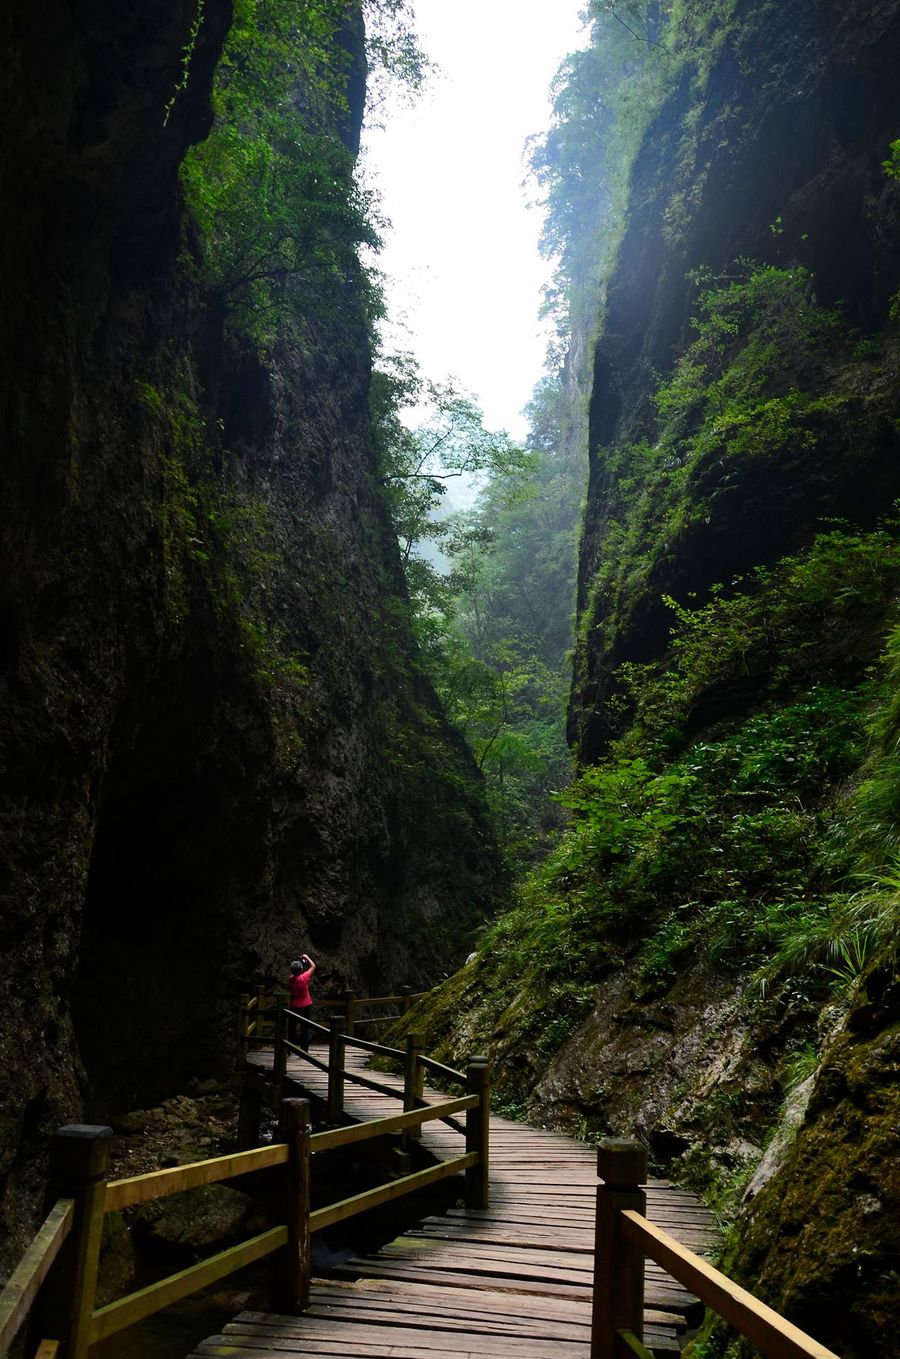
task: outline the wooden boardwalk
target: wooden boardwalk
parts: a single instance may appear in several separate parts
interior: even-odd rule
[[[491,1115],[489,1209],[450,1208],[369,1256],[354,1258],[333,1270],[339,1277],[313,1281],[310,1309],[300,1317],[243,1312],[219,1334],[204,1341],[190,1358],[277,1359],[299,1354],[342,1359],[439,1359],[491,1359],[495,1355],[531,1359],[589,1359],[596,1166],[596,1151],[567,1137]],[[645,1344],[659,1356],[680,1351],[679,1336],[699,1307],[692,1295],[648,1260],[645,1287]],[[647,1216],[692,1249],[702,1253],[713,1237],[713,1217],[694,1196],[659,1180],[647,1186]],[[389,1098],[348,1083],[344,1107],[349,1118],[363,1120],[397,1111]],[[437,1159],[461,1153],[461,1135],[442,1124],[425,1124],[421,1142]],[[292,1055],[288,1075],[312,1095],[324,1098],[327,1076]],[[364,1066],[365,1054],[347,1050],[347,1069]],[[379,1073],[378,1080],[402,1090],[402,1080]],[[425,1097],[434,1103],[446,1097],[426,1088]],[[266,1066],[268,1052],[252,1059]]]

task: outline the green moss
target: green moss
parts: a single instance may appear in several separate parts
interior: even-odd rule
[[[883,1352],[884,1336],[896,1334],[900,1316],[900,1292],[897,1288],[896,1261],[900,1252],[900,1180],[897,1176],[900,1117],[900,1024],[894,1023],[867,1040],[845,1035],[828,1051],[809,1106],[806,1124],[798,1134],[786,1169],[761,1191],[741,1229],[730,1236],[723,1257],[723,1267],[788,1318],[848,1358]],[[726,1353],[720,1328],[709,1326],[696,1357]],[[736,1345],[733,1352],[742,1356],[752,1351]]]

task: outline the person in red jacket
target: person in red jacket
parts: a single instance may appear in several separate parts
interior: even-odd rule
[[[309,983],[316,969],[316,963],[305,953],[290,965],[289,991],[290,995],[289,1009],[308,1019],[313,1005],[309,989]],[[299,1045],[305,1050],[309,1049],[310,1031],[306,1024],[299,1024]]]

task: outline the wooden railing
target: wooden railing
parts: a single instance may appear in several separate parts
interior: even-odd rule
[[[281,1090],[289,1051],[322,1068],[329,1065],[291,1040],[296,1025],[305,1025],[327,1038],[335,1075],[329,1070],[329,1123],[342,1119],[344,1080],[352,1080],[402,1101],[403,1111],[376,1119],[311,1133],[307,1100],[290,1098],[280,1100],[278,1140],[270,1145],[116,1181],[108,1181],[113,1131],[105,1127],[74,1125],[60,1129],[52,1139],[48,1201],[54,1205],[23,1260],[0,1295],[0,1356],[5,1355],[32,1309],[30,1353],[37,1359],[85,1359],[91,1346],[233,1272],[273,1254],[272,1308],[283,1313],[302,1313],[310,1299],[310,1234],[464,1171],[466,1204],[471,1207],[487,1207],[488,1145],[490,1084],[486,1058],[473,1058],[462,1073],[425,1057],[414,1035],[403,1052],[342,1032],[347,1012],[332,1016],[329,1028],[304,1020],[280,1003],[272,1008],[273,1036],[265,1039],[262,1026],[248,1035],[241,1020],[241,1039],[274,1044],[274,1087]],[[100,1308],[94,1307],[104,1215],[180,1192],[262,1171],[276,1172],[283,1179],[278,1201],[284,1205],[286,1221],[210,1258]],[[465,1134],[465,1153],[321,1208],[311,1210],[312,1155],[399,1132],[406,1138],[419,1137],[423,1123],[441,1119]],[[407,1077],[402,1090],[343,1069],[346,1044],[404,1060]],[[466,1093],[431,1105],[421,1097],[426,1067],[461,1085]],[[249,1136],[253,1126],[244,1093],[239,1121],[239,1135]],[[266,1009],[251,1005],[255,1026]],[[453,1116],[466,1111],[465,1128]]]
[[[596,1223],[591,1359],[653,1359],[643,1342],[643,1297],[645,1256],[655,1261],[770,1359],[839,1359],[833,1353],[648,1220],[644,1214],[646,1201],[643,1189],[647,1172],[647,1152],[638,1142],[606,1139],[599,1145]]]
[[[398,994],[375,997],[359,997],[351,990],[338,997],[316,998],[315,1013],[327,1014],[338,1013],[343,1016],[343,1031],[352,1036],[358,1027],[385,1024],[407,1013],[414,1002],[424,996],[427,992],[415,992],[409,987],[402,987]],[[245,993],[240,996],[238,1027],[239,1061],[245,1062],[250,1046],[260,1042],[271,1042],[274,1036],[276,1007],[279,997],[274,994],[259,991],[254,994]]]
[[[6,1354],[26,1319],[38,1293],[73,1226],[75,1214],[75,1201],[69,1197],[55,1203],[22,1259],[0,1295],[0,1354]],[[37,1352],[41,1359],[54,1359],[58,1346],[56,1341],[41,1341]]]

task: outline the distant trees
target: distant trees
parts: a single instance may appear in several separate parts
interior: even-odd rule
[[[482,412],[473,399],[449,380],[438,383],[424,377],[411,353],[385,354],[374,372],[370,389],[370,406],[381,471],[398,534],[404,565],[410,564],[416,546],[425,538],[434,537],[434,521],[449,481],[484,473],[514,480],[522,475],[529,465],[529,455],[503,431],[491,432],[484,427]],[[417,411],[421,422],[413,428],[402,418],[405,411]]]
[[[383,365],[373,378],[371,400],[385,490],[394,515],[418,641],[448,716],[465,737],[484,776],[502,840],[513,863],[533,860],[560,814],[550,795],[569,781],[569,762],[563,734],[574,583],[577,525],[583,475],[581,457],[566,453],[562,433],[565,405],[558,378],[542,382],[530,407],[532,429],[524,449],[503,433],[485,430],[479,409],[450,383],[436,384],[424,379],[410,356],[401,354]],[[438,517],[448,480],[469,473],[482,473],[487,478],[472,511]],[[423,422],[411,429],[401,418],[401,411],[422,408]]]

